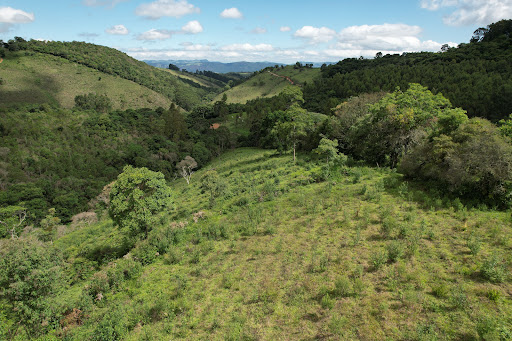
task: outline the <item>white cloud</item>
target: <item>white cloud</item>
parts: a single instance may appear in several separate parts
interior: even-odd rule
[[[153,41],[154,40],[163,40],[170,39],[172,36],[174,32],[173,31],[158,29],[152,29],[148,31],[138,35],[136,39],[139,40]]]
[[[194,20],[189,22],[185,25],[182,28],[182,32],[188,34],[197,34],[203,32],[203,28],[199,21]]]
[[[251,31],[251,33],[256,34],[263,34],[267,33],[267,29],[261,27],[257,27]]]
[[[9,7],[0,7],[0,23],[10,24],[29,23],[34,21],[35,17],[33,13],[27,13],[27,12]]]
[[[334,56],[342,58],[361,56],[373,56],[378,52],[394,54],[394,53],[428,51],[439,51],[442,44],[431,40],[423,41],[418,38],[422,31],[421,27],[402,24],[385,24],[381,25],[365,25],[348,27],[342,30],[338,36],[338,42],[324,52],[329,56]]]
[[[422,8],[430,10],[438,10],[445,7],[453,8],[453,12],[443,18],[444,23],[452,26],[477,25],[487,25],[503,19],[508,19],[512,17],[512,0],[422,0],[421,3]]]
[[[268,44],[260,44],[254,45],[247,43],[243,44],[235,44],[227,45],[222,47],[221,50],[226,51],[253,51],[251,52],[257,51],[262,52],[267,51],[265,52],[271,51],[274,49],[272,45]]]
[[[301,29],[297,30],[294,34],[295,37],[303,38],[304,39],[309,40],[310,43],[314,44],[319,43],[323,43],[327,42],[331,40],[336,36],[336,32],[330,28],[324,27],[317,28],[312,26],[303,26]]]
[[[220,15],[222,18],[237,19],[243,18],[243,14],[236,8],[230,8],[228,9],[224,9],[221,13]]]
[[[183,47],[184,45],[184,50],[189,51],[209,51],[211,50],[211,46],[210,45],[196,44],[182,44]]]
[[[282,26],[284,27],[280,27],[280,31],[283,32],[287,32],[291,31],[291,28],[288,26]]]
[[[111,8],[115,7],[117,4],[122,2],[129,1],[127,0],[82,0],[82,4],[86,6],[92,7],[95,6],[103,6]]]
[[[127,35],[129,32],[127,28],[123,25],[114,25],[114,26],[109,28],[105,30],[106,33],[114,35]]]
[[[185,0],[158,0],[151,3],[140,4],[135,11],[136,15],[145,17],[149,19],[158,19],[162,17],[172,17],[179,18],[185,15],[196,13],[200,13],[200,9],[189,3]]]

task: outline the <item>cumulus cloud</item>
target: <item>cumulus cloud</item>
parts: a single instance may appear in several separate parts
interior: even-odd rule
[[[197,34],[203,32],[203,28],[199,21],[196,20],[188,22],[186,25],[185,24],[182,28],[182,32],[188,34]]]
[[[291,31],[291,28],[288,26],[282,26],[281,28],[280,26],[280,31],[283,32],[287,32]]]
[[[247,43],[243,44],[233,44],[224,46],[220,49],[223,51],[253,51],[266,52],[271,51],[274,49],[272,45],[263,43],[261,44],[254,45]]]
[[[243,14],[236,8],[228,8],[230,9],[225,9],[221,12],[220,16],[223,18],[234,19],[238,19],[243,18]]]
[[[445,24],[453,26],[461,26],[478,24],[481,25],[487,25],[503,19],[507,19],[512,17],[512,0],[421,0],[421,7],[425,9],[434,11],[444,7],[453,8],[453,12],[443,18]]]
[[[256,34],[263,34],[267,33],[267,29],[261,27],[258,27],[254,28],[251,32],[251,33]]]
[[[119,3],[124,2],[129,0],[82,0],[82,4],[86,6],[92,7],[99,6],[104,6],[109,8],[113,8],[114,7]]]
[[[174,32],[169,30],[159,29],[152,29],[150,30],[138,35],[136,38],[138,40],[154,41],[155,40],[163,40],[170,39],[172,36]]]
[[[337,43],[329,47],[325,52],[328,56],[335,56],[341,58],[360,56],[371,56],[378,52],[387,53],[391,53],[429,51],[438,51],[443,44],[431,40],[423,41],[418,37],[422,31],[421,27],[402,24],[385,24],[381,25],[365,25],[348,27],[342,30],[338,35],[338,39]],[[455,44],[449,43],[450,47]]]
[[[109,28],[104,31],[107,33],[113,35],[127,35],[129,32],[127,28],[123,25],[114,25],[114,26]]]
[[[310,43],[315,44],[320,43],[324,43],[329,41],[336,37],[336,31],[326,27],[319,27],[321,28],[310,26],[304,26],[295,32],[293,36],[304,39],[309,40]]]
[[[158,19],[162,17],[172,17],[179,18],[186,15],[190,14],[199,13],[200,9],[189,3],[185,0],[158,0],[151,3],[140,4],[135,11],[136,15],[145,17],[149,19]]]
[[[35,17],[33,13],[28,13],[19,9],[15,9],[10,7],[0,7],[0,23],[8,24],[12,24],[29,23],[34,21]]]

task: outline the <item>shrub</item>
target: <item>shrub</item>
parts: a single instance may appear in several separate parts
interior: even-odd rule
[[[394,262],[403,257],[404,255],[404,248],[401,242],[399,241],[391,241],[387,246],[388,261]]]
[[[380,268],[387,262],[388,258],[388,254],[386,250],[379,250],[381,251],[376,251],[371,254],[370,257],[370,263],[372,266],[374,270],[378,270]]]
[[[335,288],[333,291],[333,295],[337,297],[349,297],[352,291],[352,285],[349,279],[345,276],[340,276],[335,282]]]
[[[507,276],[506,270],[501,258],[497,254],[493,254],[487,258],[482,265],[480,269],[481,274],[483,278],[491,282],[496,283],[501,283],[505,281]]]

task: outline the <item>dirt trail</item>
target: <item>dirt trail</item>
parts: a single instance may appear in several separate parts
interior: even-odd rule
[[[294,83],[292,79],[290,77],[286,76],[282,76],[277,74],[270,71],[267,71],[267,72],[276,77],[283,78],[289,81],[291,85],[296,85],[301,86],[299,85]]]

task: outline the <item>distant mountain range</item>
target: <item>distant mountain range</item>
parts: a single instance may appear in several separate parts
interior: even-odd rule
[[[190,72],[201,71],[210,71],[218,73],[241,72],[255,72],[270,66],[281,65],[287,65],[282,63],[268,62],[244,62],[246,61],[228,63],[216,62],[205,60],[143,60],[148,64],[157,67],[164,68],[168,68],[169,64],[173,64],[181,69],[185,69]],[[303,64],[312,64],[316,67],[320,66],[324,63],[300,62]],[[333,63],[325,63],[329,65]]]

